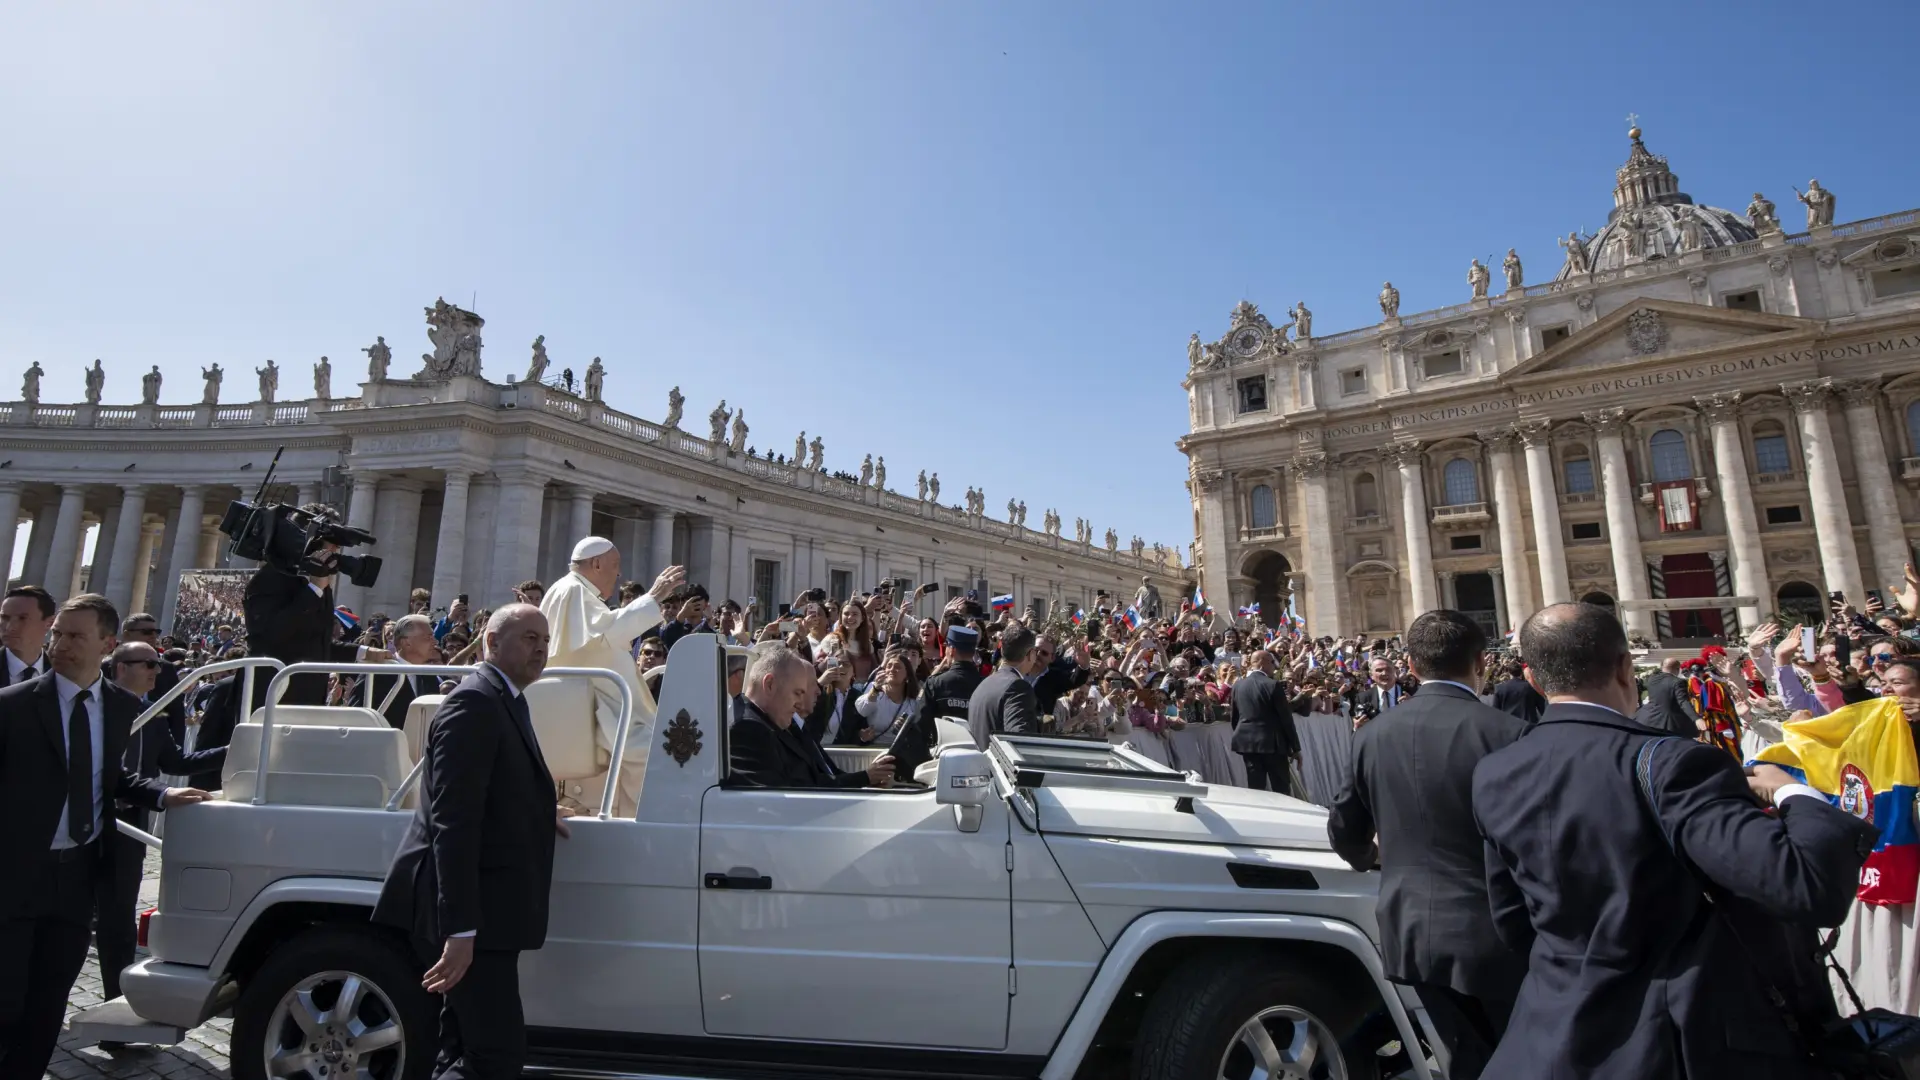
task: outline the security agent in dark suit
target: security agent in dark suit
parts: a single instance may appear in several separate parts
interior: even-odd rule
[[[1524,721],[1481,702],[1473,689],[1481,684],[1486,636],[1478,622],[1455,610],[1433,610],[1418,617],[1407,630],[1405,645],[1411,667],[1422,680],[1420,693],[1360,727],[1354,735],[1352,777],[1332,807],[1327,828],[1333,849],[1357,870],[1371,869],[1377,860],[1382,871],[1377,914],[1387,978],[1415,987],[1450,1055],[1449,1078],[1477,1078],[1503,1033],[1526,966],[1526,953],[1510,950],[1496,934],[1488,904],[1483,847],[1474,823],[1472,795],[1474,769],[1488,754],[1514,742],[1527,730]]]
[[[1001,662],[994,672],[983,680],[970,698],[968,710],[968,726],[977,746],[985,751],[991,734],[1040,735],[1042,715],[1030,679],[1041,671],[1042,664],[1034,631],[1022,625],[1013,624],[1001,636]]]
[[[120,974],[134,960],[137,937],[136,911],[147,849],[144,843],[115,830],[108,838],[110,870],[95,893],[95,942],[99,957],[104,999],[120,997]],[[183,753],[162,713],[131,733],[122,760],[125,773],[143,780],[158,780],[168,775],[184,775],[208,771],[217,775],[224,763],[226,747]],[[126,641],[116,647],[104,666],[113,684],[134,696],[141,712],[162,693],[158,683],[163,663],[152,646],[140,641]],[[153,832],[152,810],[138,802],[118,801],[113,816],[142,831]]]
[[[409,707],[417,696],[441,693],[441,680],[436,676],[407,672],[405,665],[432,665],[442,663],[432,631],[432,623],[425,615],[409,614],[396,621],[392,641],[395,655],[401,663],[391,673],[383,672],[375,676],[362,676],[354,700],[357,705],[379,709],[384,701],[383,717],[395,728],[404,727]]]
[[[1035,691],[1036,702],[1041,716],[1050,718],[1060,697],[1085,684],[1090,677],[1089,659],[1084,644],[1076,646],[1071,656],[1057,656],[1058,646],[1051,634],[1040,634],[1035,648],[1040,655],[1041,670],[1029,680]]]
[[[1698,738],[1702,731],[1698,723],[1699,717],[1691,702],[1687,681],[1680,676],[1681,664],[1678,658],[1670,658],[1662,662],[1660,669],[1646,678],[1646,698],[1634,714],[1634,719],[1644,726],[1689,740]]]
[[[1402,701],[1414,695],[1416,688],[1407,687],[1399,678],[1392,661],[1384,658],[1374,658],[1369,665],[1369,680],[1357,693],[1356,707],[1363,707],[1374,717],[1396,706]]]
[[[1484,1075],[1515,1080],[1570,1076],[1604,1080],[1651,1077],[1813,1078],[1827,1075],[1812,1065],[1768,993],[1770,983],[1809,1031],[1835,1014],[1831,991],[1813,959],[1818,927],[1836,925],[1846,917],[1877,831],[1771,765],[1757,765],[1747,775],[1725,751],[1681,739],[1656,744],[1647,758],[1649,798],[1636,775],[1644,746],[1663,736],[1628,717],[1638,700],[1626,636],[1610,612],[1590,605],[1561,603],[1534,614],[1520,632],[1529,677],[1550,700],[1544,717],[1524,738],[1482,760],[1474,776],[1474,813],[1486,846],[1489,895],[1496,929],[1509,946],[1530,949],[1530,965],[1506,1034]],[[1713,884],[1712,904],[1703,895],[1701,878]]]
[[[1248,657],[1250,671],[1233,685],[1229,695],[1238,721],[1230,747],[1246,761],[1249,788],[1286,794],[1290,790],[1289,762],[1301,754],[1301,744],[1285,684],[1272,677],[1276,664],[1274,656],[1266,650],[1257,650]]]
[[[34,585],[22,585],[7,590],[0,600],[0,656],[0,687],[31,681],[46,673],[49,667],[44,645],[56,613],[56,601],[46,589]]]
[[[852,788],[889,786],[894,778],[894,760],[882,755],[864,772],[839,773],[818,743],[804,733],[795,719],[809,712],[820,689],[811,664],[780,642],[763,642],[753,646],[745,675],[744,708],[728,730],[728,774],[724,782],[728,787],[793,788]]]
[[[1493,688],[1491,705],[1495,708],[1514,716],[1530,727],[1539,720],[1546,706],[1546,699],[1523,676],[1499,681]]]
[[[242,601],[250,655],[270,657],[289,665],[301,662],[379,662],[392,658],[385,650],[336,642],[334,638],[339,626],[334,614],[333,568],[337,563],[339,545],[319,540],[309,558],[328,572],[304,577],[264,562],[249,580]],[[282,701],[287,704],[325,705],[328,678],[323,672],[291,676]],[[269,679],[256,679],[254,708],[263,703]],[[301,508],[319,516],[334,517],[332,509],[314,504]]]
[[[7,822],[0,834],[0,1080],[40,1080],[53,1053],[72,986],[86,958],[95,893],[110,871],[104,835],[113,829],[112,806],[119,799],[156,811],[202,801],[207,794],[130,776],[121,764],[138,703],[132,696],[100,678],[100,662],[114,646],[119,617],[105,597],[82,593],[62,605],[53,622],[48,652],[53,672],[0,691],[0,820]]]
[[[512,603],[494,612],[486,631],[487,662],[453,691],[437,712],[426,734],[419,806],[386,877],[372,920],[407,931],[428,968],[421,985],[430,992],[443,995],[436,1077],[442,1080],[489,1080],[520,1077],[526,1054],[526,1035],[517,974],[519,953],[544,945],[556,835],[570,835],[521,690],[543,673],[549,645],[548,623],[537,607]]]

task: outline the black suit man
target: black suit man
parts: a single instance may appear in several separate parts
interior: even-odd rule
[[[1523,677],[1516,677],[1498,682],[1493,689],[1491,705],[1519,719],[1529,727],[1538,722],[1546,706],[1546,699]]]
[[[120,997],[120,975],[134,960],[137,937],[136,911],[147,849],[143,842],[115,831],[104,840],[109,850],[109,868],[95,892],[95,943],[99,957],[104,999]],[[188,753],[180,750],[163,713],[131,733],[121,759],[125,773],[144,780],[209,771],[217,776],[226,758],[226,747]],[[162,662],[152,647],[136,640],[120,644],[105,664],[114,685],[134,696],[140,712],[159,694],[158,681]],[[119,801],[114,810],[115,818],[145,832],[153,831],[153,810],[137,802]]]
[[[86,958],[95,891],[108,873],[105,834],[113,829],[111,804],[117,799],[155,810],[200,801],[206,794],[128,775],[122,765],[131,723],[140,709],[135,698],[101,679],[98,666],[115,641],[119,617],[105,597],[82,593],[63,604],[53,621],[49,657],[54,672],[0,691],[0,819],[8,823],[0,833],[0,1022],[0,1080],[40,1080],[55,1048],[71,987]]]
[[[1660,669],[1646,679],[1646,699],[1632,717],[1641,725],[1685,739],[1696,739],[1702,733],[1697,724],[1699,717],[1691,703],[1686,680],[1680,676],[1681,662],[1675,657],[1663,661]]]
[[[1051,717],[1058,700],[1064,695],[1085,684],[1091,675],[1085,645],[1076,646],[1071,657],[1057,655],[1058,645],[1051,636],[1042,634],[1037,640],[1036,648],[1040,655],[1040,673],[1029,681],[1034,688],[1038,712],[1045,717]]]
[[[150,690],[148,700],[157,700],[179,683],[179,670],[177,665],[165,659],[160,643],[160,630],[157,617],[145,612],[137,612],[125,618],[119,638],[121,644],[143,644],[150,647],[159,661],[156,678]],[[174,699],[163,713],[176,745],[184,745],[186,740],[187,701],[184,695]],[[113,671],[109,669],[102,673],[111,681],[117,681]]]
[[[1277,664],[1274,656],[1266,650],[1257,650],[1247,659],[1251,671],[1233,685],[1229,695],[1238,721],[1230,747],[1246,761],[1249,788],[1284,793],[1290,792],[1289,762],[1301,753],[1301,745],[1286,685],[1271,676]]]
[[[1354,737],[1352,778],[1331,809],[1328,827],[1332,848],[1358,870],[1371,869],[1377,858],[1382,871],[1377,914],[1387,978],[1415,986],[1450,1054],[1449,1077],[1464,1080],[1479,1076],[1503,1032],[1526,967],[1526,954],[1509,949],[1497,936],[1488,907],[1483,850],[1474,821],[1472,789],[1475,766],[1491,752],[1513,743],[1527,728],[1522,720],[1479,701],[1473,689],[1481,683],[1485,633],[1476,621],[1455,610],[1434,610],[1419,616],[1407,631],[1405,645],[1412,668],[1421,679],[1421,692],[1359,728]]]
[[[811,713],[822,692],[809,662],[779,642],[764,642],[753,647],[744,677],[741,715],[729,726],[727,786],[775,788],[853,788],[889,786],[894,776],[894,759],[883,755],[865,771],[845,773],[836,770],[818,741],[795,720]]]
[[[487,1080],[520,1076],[526,1053],[526,1034],[517,976],[518,954],[544,945],[556,834],[568,835],[521,690],[543,672],[549,645],[548,622],[536,607],[512,603],[495,612],[486,630],[487,663],[449,694],[427,730],[419,806],[387,876],[372,920],[409,932],[423,960],[432,963],[421,985],[444,996],[435,1076],[441,1080]]]
[[[1371,715],[1378,716],[1414,695],[1414,690],[1404,687],[1401,683],[1393,662],[1384,658],[1376,658],[1369,665],[1369,681],[1359,692],[1360,704],[1366,706]]]
[[[968,708],[968,726],[978,748],[986,750],[990,734],[1040,735],[1042,714],[1030,678],[1040,672],[1042,665],[1034,631],[1015,623],[1003,633],[1001,640],[1001,664],[973,691]]]
[[[1593,1080],[1680,1076],[1810,1080],[1828,1075],[1812,1063],[1769,996],[1770,983],[1810,1031],[1835,1013],[1827,980],[1812,960],[1817,930],[1845,919],[1877,832],[1772,765],[1758,765],[1747,777],[1727,753],[1689,741],[1660,741],[1649,751],[1646,794],[1637,773],[1644,747],[1661,736],[1628,718],[1638,696],[1625,633],[1608,610],[1564,603],[1538,611],[1520,631],[1529,676],[1550,700],[1542,720],[1526,737],[1482,760],[1474,777],[1474,810],[1486,847],[1489,898],[1497,931],[1513,948],[1530,948],[1530,965],[1507,1031],[1484,1075],[1515,1080],[1576,1076]],[[1714,883],[1713,903],[1703,896],[1702,878]]]
[[[43,588],[32,585],[22,585],[7,590],[0,600],[0,656],[0,687],[31,681],[50,670],[43,645],[56,613],[55,599]]]
[[[391,654],[379,649],[357,646],[334,641],[339,625],[334,614],[333,573],[304,576],[263,564],[248,581],[242,600],[250,655],[276,658],[286,664],[323,661],[346,662],[388,660]],[[328,677],[324,672],[291,676],[282,700],[286,704],[320,705],[325,703]],[[337,555],[338,545],[323,544],[314,556],[330,568]],[[253,708],[264,702],[269,679],[256,679]]]

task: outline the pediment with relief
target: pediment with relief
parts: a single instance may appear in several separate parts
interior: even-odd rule
[[[1647,298],[1636,299],[1512,369],[1507,378],[1571,371],[1587,371],[1662,358],[1682,357],[1723,348],[1755,344],[1769,337],[1789,337],[1816,332],[1821,324],[1815,320]]]

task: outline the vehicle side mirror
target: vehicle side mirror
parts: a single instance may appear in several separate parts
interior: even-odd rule
[[[941,753],[937,761],[936,799],[938,803],[959,806],[980,806],[987,802],[992,793],[993,776],[991,766],[985,754],[976,749],[951,747]]]

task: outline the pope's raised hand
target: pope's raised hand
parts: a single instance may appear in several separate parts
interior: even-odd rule
[[[657,602],[664,603],[668,596],[685,581],[685,568],[681,566],[670,566],[661,572],[648,592]]]

